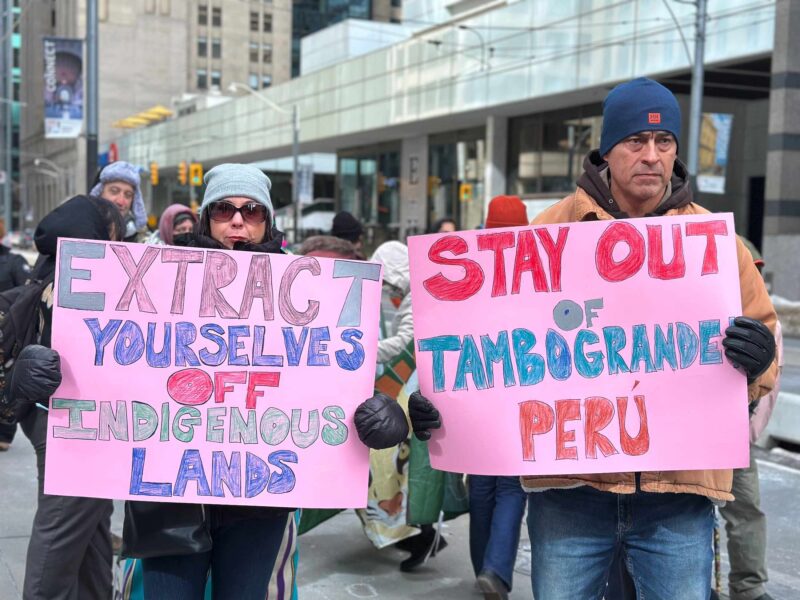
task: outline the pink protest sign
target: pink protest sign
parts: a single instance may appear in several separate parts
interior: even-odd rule
[[[367,499],[368,450],[357,438],[353,422],[354,408],[373,393],[381,287],[379,264],[281,255],[60,239],[59,243],[54,300],[52,345],[60,354],[64,381],[51,400],[48,429],[45,493],[138,500],[295,507],[364,507]]]
[[[741,306],[734,223],[730,213],[514,228],[414,237],[409,240],[417,367],[422,391],[441,410],[443,426],[430,440],[431,463],[437,469],[478,474],[521,475],[729,468],[748,465],[748,418],[746,380],[725,358],[721,342],[730,318],[740,315]]]

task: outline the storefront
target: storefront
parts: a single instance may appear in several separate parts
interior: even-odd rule
[[[429,137],[428,162],[428,226],[443,218],[453,219],[459,229],[474,229],[483,221],[483,208],[485,157],[485,136],[484,127],[433,136]]]
[[[364,226],[367,247],[374,248],[384,241],[398,238],[400,225],[400,149],[399,144],[390,144],[342,151],[338,153],[337,200],[337,210],[344,210],[353,214]]]

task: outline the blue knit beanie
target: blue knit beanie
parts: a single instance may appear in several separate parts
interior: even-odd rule
[[[274,212],[270,195],[271,181],[260,169],[252,165],[228,163],[215,166],[203,176],[206,187],[200,210],[201,214],[213,202],[231,197],[247,197],[266,206],[270,217],[274,221]]]
[[[117,181],[128,183],[134,188],[134,199],[130,209],[137,229],[143,228],[147,223],[147,215],[141,191],[140,174],[139,168],[132,164],[125,161],[116,161],[109,164],[103,168],[99,176],[99,182],[90,190],[90,195],[99,197],[101,196],[104,185]]]
[[[639,78],[620,84],[614,87],[603,102],[603,122],[600,146],[600,155],[604,156],[618,143],[629,136],[645,131],[666,131],[673,134],[678,143],[681,130],[681,114],[677,99],[667,88],[649,78]]]

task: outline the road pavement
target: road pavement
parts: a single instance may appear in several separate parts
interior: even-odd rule
[[[392,548],[376,551],[364,536],[357,518],[352,511],[346,511],[301,538],[301,558],[299,572],[301,600],[347,600],[373,598],[384,600],[461,600],[481,597],[475,588],[468,555],[468,518],[464,516],[445,525],[444,534],[450,546],[414,573],[400,573],[398,564],[406,555]],[[778,449],[771,452],[759,451],[762,505],[768,516],[769,537],[768,554],[771,581],[768,588],[776,600],[794,600],[800,597],[800,521],[797,517],[798,495],[800,488],[800,456]],[[26,551],[31,521],[35,510],[36,484],[35,458],[32,447],[20,432],[10,450],[0,456],[0,600],[20,600]],[[530,549],[524,526],[516,568],[515,586],[510,598],[514,600],[531,599],[529,580],[530,566]],[[121,509],[115,511],[113,529],[121,531]],[[727,573],[727,552],[723,549],[723,567]]]

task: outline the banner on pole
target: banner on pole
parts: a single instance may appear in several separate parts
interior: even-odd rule
[[[44,100],[45,138],[77,138],[81,133],[83,121],[83,43],[81,39],[46,37],[43,39],[44,49]]]
[[[733,114],[703,113],[701,125],[697,182],[698,190],[705,193],[724,194],[728,153]]]

